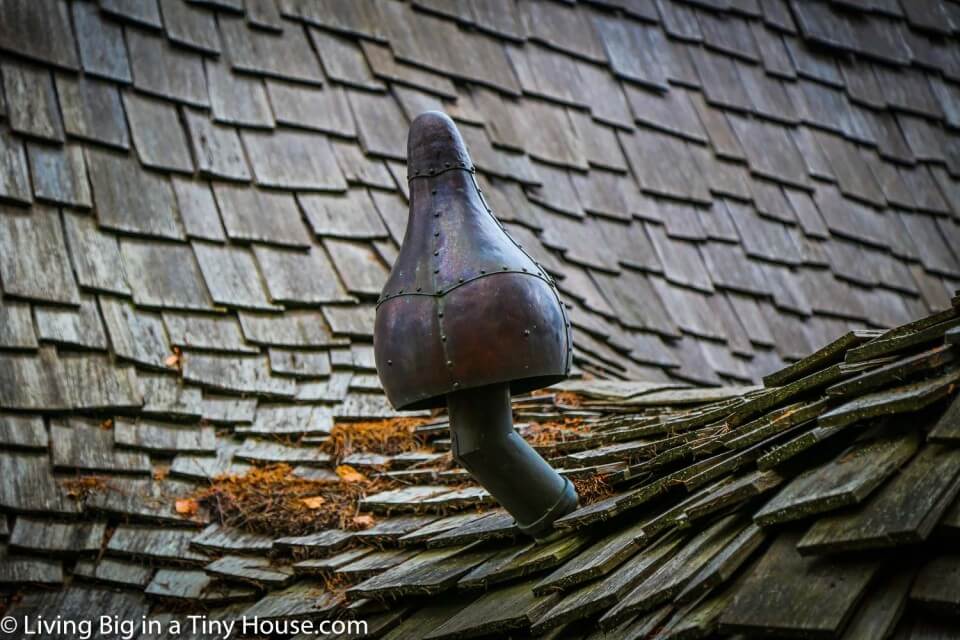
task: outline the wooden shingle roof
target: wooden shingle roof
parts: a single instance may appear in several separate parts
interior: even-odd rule
[[[960,270],[960,3],[943,1],[647,0],[444,2],[433,0],[5,0],[0,7],[0,587],[12,593],[32,584],[63,585],[63,589],[28,594],[16,607],[178,615],[183,606],[226,607],[219,614],[327,614],[347,606],[407,638],[432,625],[439,638],[527,629],[567,636],[615,628],[614,638],[663,627],[678,637],[716,628],[749,635],[761,631],[828,635],[864,622],[860,603],[905,602],[944,610],[953,561],[936,540],[955,529],[951,412],[936,421],[956,392],[952,369]],[[574,325],[576,379],[560,395],[519,398],[519,429],[559,466],[585,483],[601,475],[616,492],[568,517],[564,536],[543,548],[528,546],[463,471],[446,463],[447,433],[442,421],[419,427],[425,451],[330,453],[334,425],[396,417],[381,392],[372,357],[374,305],[404,236],[407,211],[405,141],[408,122],[428,108],[451,114],[470,148],[483,194],[510,234],[556,279]],[[220,514],[192,501],[211,479],[279,463],[290,465],[293,477],[338,483],[333,467],[341,462],[383,481],[358,504],[375,526],[312,531],[318,538],[294,543],[217,526]],[[918,543],[914,569],[929,561],[912,588],[875,547]],[[543,423],[577,422],[574,441],[545,438]],[[829,606],[805,598],[822,584],[843,586]],[[779,597],[797,603],[796,610],[762,618]],[[924,494],[902,510],[903,486]],[[900,523],[871,517],[878,513],[897,507]],[[882,419],[892,406],[910,419]]]
[[[537,544],[522,536],[512,519],[442,453],[450,447],[443,417],[417,422],[415,446],[389,450],[363,439],[363,430],[310,430],[329,416],[305,404],[261,405],[251,425],[237,424],[233,432],[181,422],[49,418],[49,435],[40,416],[6,413],[0,421],[0,508],[0,586],[11,594],[9,613],[53,612],[83,617],[92,599],[118,615],[134,610],[166,623],[200,612],[213,619],[284,620],[343,617],[366,621],[371,636],[395,639],[526,635],[571,638],[797,637],[921,637],[954,629],[957,606],[955,538],[960,504],[960,367],[957,362],[959,305],[890,331],[853,331],[766,378],[763,386],[700,388],[681,384],[590,379],[566,381],[548,392],[514,399],[518,431],[581,491],[581,507],[559,520],[553,537]],[[295,443],[249,437],[249,426],[308,434]],[[397,422],[369,425],[386,440],[409,432]],[[337,509],[317,515],[331,499]],[[330,450],[331,439],[347,446]]]

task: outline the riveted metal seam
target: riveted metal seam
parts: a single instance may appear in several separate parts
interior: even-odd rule
[[[566,307],[560,298],[558,289],[552,276],[546,278],[546,271],[529,253],[524,250],[522,246],[513,239],[503,226],[499,219],[493,214],[492,209],[487,202],[476,180],[475,172],[471,172],[472,181],[485,210],[501,229],[507,237],[539,270],[543,276],[542,278],[551,288],[560,307],[562,317],[564,322],[565,334],[565,339],[567,351],[567,360],[565,368],[565,374],[568,374],[572,363],[572,326],[566,312]]]
[[[398,298],[410,296],[421,296],[435,298],[439,298],[458,288],[480,279],[492,276],[506,274],[514,274],[532,277],[539,279],[555,290],[552,282],[541,274],[514,269],[502,270],[492,271],[465,279],[461,282],[456,282],[440,293],[422,292],[406,292],[394,294],[386,297],[376,303],[376,308],[387,302]]]
[[[428,179],[437,177],[447,172],[457,170],[466,171],[472,175],[475,174],[476,168],[472,166],[452,166],[434,170],[432,169],[419,171],[412,175],[408,174],[407,179],[409,182],[415,179]]]
[[[446,339],[444,301],[442,293],[435,293],[439,291],[438,276],[439,268],[432,268],[431,273],[431,292],[417,295],[428,295],[436,300],[434,311],[437,315],[437,323],[440,333],[440,346],[443,357],[443,362],[447,364],[451,360],[448,343]],[[436,185],[430,190],[431,206],[435,215],[428,219],[434,227],[434,237],[439,237],[439,219],[437,215],[437,193],[438,189]],[[451,386],[460,386],[453,378],[451,367],[446,365],[446,376]],[[438,256],[439,248],[439,243],[435,248],[434,256]]]

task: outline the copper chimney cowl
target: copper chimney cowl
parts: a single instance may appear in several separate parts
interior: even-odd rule
[[[473,165],[456,125],[442,112],[424,112],[413,121],[408,136],[408,173],[411,208],[403,244],[377,305],[374,339],[378,373],[391,404],[398,409],[449,408],[454,455],[515,518],[522,529],[538,537],[548,534],[555,519],[576,507],[577,497],[570,481],[558,475],[513,429],[510,394],[526,392],[556,383],[568,375],[571,359],[571,333],[565,310],[550,276],[516,244],[489,210],[476,183]]]

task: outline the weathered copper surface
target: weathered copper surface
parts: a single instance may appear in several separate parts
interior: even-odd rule
[[[487,207],[475,181],[472,164],[460,134],[450,118],[438,112],[426,112],[413,121],[408,138],[410,212],[405,238],[378,304],[374,340],[378,372],[389,400],[398,409],[442,407],[449,392],[509,381],[514,394],[539,388],[563,379],[569,370],[571,354],[570,326],[551,277],[511,239]]]

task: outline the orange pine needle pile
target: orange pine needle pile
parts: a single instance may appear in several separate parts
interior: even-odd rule
[[[428,421],[424,419],[402,418],[374,421],[338,423],[334,426],[327,441],[323,443],[322,449],[337,461],[352,453],[372,453],[386,455],[393,455],[414,450],[423,446],[423,440],[414,434],[416,427]]]
[[[580,439],[589,430],[582,423],[581,418],[565,418],[560,422],[532,423],[524,433],[524,437],[533,446],[552,444]]]
[[[80,477],[62,480],[61,484],[70,498],[82,502],[86,497],[92,493],[106,488],[107,484],[106,479],[102,476],[84,476]]]
[[[595,475],[587,477],[577,478],[572,481],[578,493],[580,506],[591,504],[612,496],[614,492],[611,486],[603,475]]]
[[[205,506],[225,525],[239,527],[249,531],[279,536],[313,533],[330,528],[361,529],[373,525],[373,518],[359,512],[359,501],[368,494],[390,488],[387,481],[370,479],[349,467],[337,467],[339,481],[322,481],[305,479],[294,475],[291,467],[285,463],[252,469],[243,475],[222,475],[214,478],[210,485],[192,496],[198,503]]]
[[[581,396],[573,392],[567,391],[555,391],[554,404],[558,406],[573,407],[580,407],[582,401]]]

